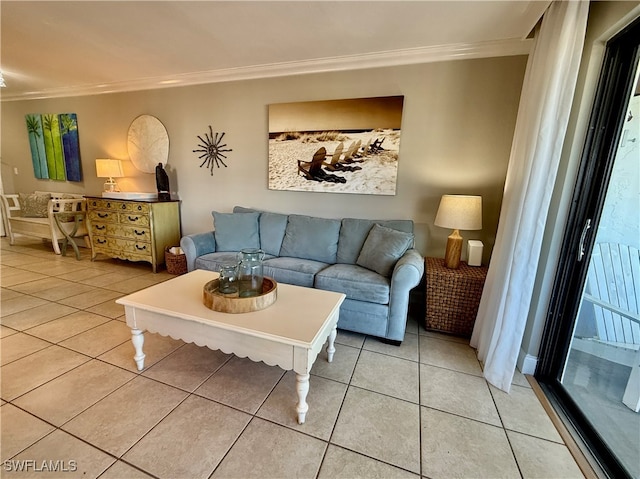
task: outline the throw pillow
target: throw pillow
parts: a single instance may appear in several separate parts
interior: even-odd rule
[[[216,244],[216,251],[226,252],[233,251],[239,251],[246,248],[260,248],[259,225],[259,219],[260,213],[255,212],[249,213],[219,213],[214,211],[212,213],[214,220],[214,233]]]
[[[48,217],[48,204],[51,198],[51,194],[38,194],[34,193],[30,194],[19,193],[19,201],[23,217],[45,218]]]
[[[383,276],[390,276],[396,263],[412,245],[414,240],[413,234],[399,231],[375,224],[370,231],[357,259],[356,264],[363,267],[376,272]]]

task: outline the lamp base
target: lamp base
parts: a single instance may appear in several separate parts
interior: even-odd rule
[[[445,267],[452,269],[457,269],[460,264],[461,253],[463,240],[462,236],[459,234],[459,230],[455,229],[452,233],[448,238],[447,243],[445,254]]]
[[[120,190],[117,183],[116,182],[113,178],[109,178],[104,184],[102,189],[106,192],[119,192]]]

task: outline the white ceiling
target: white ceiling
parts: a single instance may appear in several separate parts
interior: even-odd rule
[[[550,2],[544,1],[293,1],[286,2],[268,1],[3,1],[0,7],[1,31],[0,69],[7,84],[0,92],[3,101],[154,88],[237,79],[420,62],[449,58],[524,53],[529,46],[524,41]]]

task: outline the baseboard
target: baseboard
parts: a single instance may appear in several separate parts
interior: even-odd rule
[[[523,374],[532,375],[534,374],[537,366],[538,358],[535,356],[530,355],[521,349],[520,349],[517,361],[517,367]]]

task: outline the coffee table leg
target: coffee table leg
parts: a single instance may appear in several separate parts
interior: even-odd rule
[[[301,424],[305,423],[306,414],[308,410],[308,404],[306,403],[306,399],[309,389],[309,374],[300,374],[296,373],[296,377],[297,383],[296,387],[298,396],[298,402],[296,406],[296,410],[298,414],[298,423]]]
[[[144,337],[142,331],[137,329],[132,329],[132,341],[135,351],[134,359],[136,363],[138,371],[144,370],[144,363],[145,355],[142,350],[144,342]]]
[[[327,352],[328,358],[328,362],[332,362],[333,361],[333,357],[336,350],[334,344],[337,334],[337,327],[334,327],[329,336],[328,343]]]

